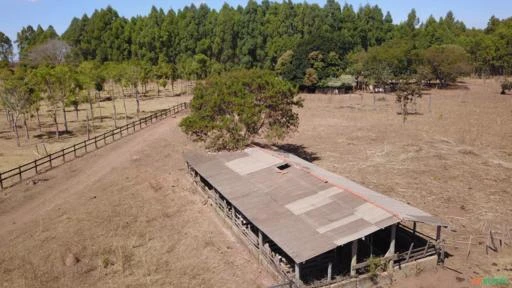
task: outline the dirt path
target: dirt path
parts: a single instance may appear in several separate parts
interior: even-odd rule
[[[0,287],[264,287],[274,282],[252,257],[242,244],[237,241],[222,222],[218,221],[211,209],[205,206],[186,175],[182,154],[183,150],[192,147],[177,127],[177,119],[169,118],[146,129],[100,150],[39,176],[43,181],[33,187],[23,183],[0,195],[0,280]],[[79,259],[78,264],[66,266],[65,262],[70,253]]]

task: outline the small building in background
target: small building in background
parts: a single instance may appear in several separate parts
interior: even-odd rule
[[[325,80],[320,82],[315,92],[325,94],[346,94],[351,93],[355,90],[356,84],[356,78],[351,75],[341,75],[336,78],[329,78]]]
[[[251,250],[284,282],[294,286],[312,285],[316,287],[350,280],[365,274],[373,277],[380,272],[389,272],[419,259],[429,259],[437,263],[445,259],[441,241],[441,227],[445,226],[441,220],[419,209],[364,187],[344,177],[332,173],[291,154],[280,151],[252,147],[243,151],[214,153],[196,152],[185,153],[185,158],[189,171],[195,182],[205,194],[222,217],[232,225]],[[432,237],[419,232],[416,227],[419,222],[431,227]]]

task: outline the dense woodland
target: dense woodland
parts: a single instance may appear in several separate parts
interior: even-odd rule
[[[431,18],[419,20],[413,9],[404,23],[394,24],[390,12],[385,13],[377,6],[366,5],[356,9],[347,3],[343,6],[333,0],[328,0],[323,7],[316,4],[284,2],[280,3],[265,1],[250,1],[244,6],[232,7],[226,4],[217,12],[203,3],[198,7],[191,5],[177,11],[172,10],[166,11],[153,7],[148,15],[127,19],[119,15],[115,9],[108,7],[72,20],[67,30],[60,37],[51,26],[46,29],[27,26],[18,33],[16,41],[21,60],[26,59],[30,49],[50,39],[59,38],[67,42],[72,48],[71,60],[76,62],[94,60],[101,63],[135,60],[154,65],[163,62],[174,64],[182,77],[197,78],[235,67],[275,69],[281,57],[289,58],[305,71],[285,71],[288,78],[294,79],[305,74],[306,69],[316,65],[320,79],[325,73],[333,76],[342,72],[359,72],[358,64],[369,62],[382,62],[390,74],[415,72],[412,63],[419,60],[421,52],[433,46],[446,45],[457,45],[465,50],[476,74],[497,75],[510,74],[512,70],[512,19],[502,20],[492,17],[484,30],[469,29],[450,12],[439,19]],[[309,64],[308,55],[315,51],[321,52],[322,63]]]
[[[272,70],[284,79],[303,89],[350,85],[360,88],[358,84],[382,86],[403,81],[447,86],[461,75],[475,75],[481,77],[496,75],[510,75],[512,71],[512,18],[502,19],[491,17],[485,29],[469,29],[449,11],[441,18],[418,19],[415,10],[411,10],[405,22],[395,23],[389,12],[384,13],[377,5],[356,7],[330,0],[323,6],[305,3],[254,1],[250,0],[245,6],[232,7],[226,3],[218,12],[204,4],[188,6],[178,11],[152,8],[148,15],[126,19],[110,6],[72,20],[66,31],[60,36],[51,25],[47,28],[26,26],[18,34],[14,42],[0,31],[0,77],[2,106],[6,109],[15,129],[18,118],[38,111],[42,99],[53,116],[60,110],[65,114],[65,108],[87,102],[95,101],[90,93],[110,89],[112,100],[126,96],[127,90],[139,100],[139,93],[143,93],[147,82],[165,86],[177,79],[199,80],[238,68],[255,68]],[[13,45],[17,45],[19,57],[13,57]]]

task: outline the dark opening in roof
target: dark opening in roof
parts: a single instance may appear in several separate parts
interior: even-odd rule
[[[291,167],[290,164],[286,163],[285,163],[283,164],[282,164],[278,166],[277,165],[277,169],[282,170],[286,170],[286,169]]]

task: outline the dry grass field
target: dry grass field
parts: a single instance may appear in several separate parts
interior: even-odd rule
[[[301,125],[298,133],[288,141],[292,149],[301,151],[305,156],[314,159],[316,164],[361,183],[375,190],[411,204],[440,217],[449,223],[449,229],[443,229],[448,253],[453,254],[446,260],[446,267],[453,270],[443,281],[436,277],[426,276],[425,283],[429,283],[448,287],[468,287],[468,280],[480,276],[507,276],[512,279],[512,248],[506,245],[496,253],[489,249],[489,255],[485,253],[489,230],[512,233],[512,156],[512,95],[499,95],[499,81],[466,79],[450,90],[428,90],[419,104],[420,115],[410,115],[404,125],[397,114],[393,95],[376,94],[376,104],[373,106],[373,94],[359,95],[305,95],[305,107],[300,113]],[[421,229],[435,235],[434,229],[420,224]],[[473,241],[467,258],[468,245],[470,235]],[[427,110],[430,96],[432,103],[431,114]],[[445,282],[450,280],[456,283]]]
[[[275,282],[232,234],[229,229],[202,200],[186,174],[182,154],[186,149],[203,149],[190,141],[176,127],[180,117],[164,120],[98,151],[38,176],[39,182],[35,185],[23,183],[0,193],[0,287],[265,287]],[[348,177],[373,189],[411,204],[446,220],[451,227],[442,230],[450,256],[437,273],[421,272],[397,283],[395,287],[470,287],[473,277],[500,276],[512,278],[512,248],[506,245],[486,255],[485,248],[489,228],[497,233],[512,229],[512,95],[499,95],[498,81],[466,79],[456,87],[446,90],[429,90],[419,104],[420,115],[410,115],[404,125],[396,113],[393,95],[377,94],[375,105],[372,94],[328,95],[303,95],[306,104],[300,112],[301,120],[299,131],[282,143],[281,148],[292,151],[324,168]],[[17,148],[1,148],[1,162]],[[424,232],[433,233],[431,227],[419,225]],[[472,241],[469,257],[467,243],[471,235]],[[429,96],[432,100],[432,110],[428,111]],[[167,97],[181,103],[182,98]]]

